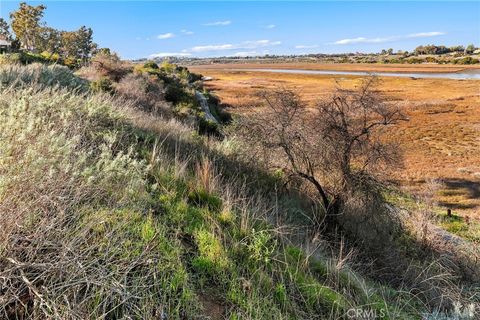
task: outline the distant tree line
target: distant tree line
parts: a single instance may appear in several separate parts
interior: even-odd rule
[[[430,44],[432,45],[422,45],[418,46],[410,53],[407,51],[400,51],[402,50],[397,51],[396,55],[402,55],[406,56],[411,55],[438,55],[452,53],[457,53],[466,55],[474,53],[477,49],[473,43],[465,47],[461,45],[447,47],[443,45],[436,45]],[[381,50],[380,55],[393,55],[395,51],[391,48],[389,49],[385,49]]]
[[[447,47],[443,45],[438,46],[434,45],[431,45],[419,46],[415,48],[414,52],[416,55],[429,54],[437,54],[456,53],[460,53],[469,54],[473,53],[476,49],[474,45],[472,44],[471,44],[466,47],[459,45],[457,46]]]
[[[10,24],[2,18],[0,18],[0,36],[6,40],[11,42],[11,50],[15,52],[21,51],[35,54],[39,54],[45,59],[52,61],[59,62],[72,67],[86,63],[89,59],[97,50],[97,44],[93,42],[93,30],[85,26],[81,26],[77,31],[69,31],[59,30],[49,26],[42,20],[46,6],[44,5],[32,6],[22,1],[17,10],[10,13]]]

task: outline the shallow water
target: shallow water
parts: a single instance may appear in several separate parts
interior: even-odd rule
[[[281,73],[302,74],[336,75],[354,75],[365,76],[372,75],[394,77],[425,78],[439,78],[443,79],[466,80],[480,80],[480,69],[471,70],[453,73],[410,73],[388,72],[372,72],[350,71],[317,70],[288,69],[250,68],[246,69],[231,69],[234,71],[244,71],[267,72]]]

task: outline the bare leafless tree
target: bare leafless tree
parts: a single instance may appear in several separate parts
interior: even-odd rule
[[[315,188],[327,213],[335,214],[337,202],[343,193],[366,183],[367,177],[370,181],[375,172],[384,165],[396,164],[399,160],[398,148],[386,141],[383,129],[406,119],[398,105],[387,102],[374,88],[377,80],[374,76],[365,80],[357,90],[350,91],[339,88],[328,98],[321,100],[312,108],[308,107],[295,92],[285,89],[262,92],[258,95],[263,99],[265,107],[255,114],[243,120],[237,131],[255,159],[262,159],[269,168],[278,168],[285,172],[289,180],[295,177],[300,178]]]

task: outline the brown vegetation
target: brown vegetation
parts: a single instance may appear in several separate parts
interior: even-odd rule
[[[247,153],[254,157],[261,155],[266,164],[282,170],[287,175],[287,182],[292,178],[298,177],[310,183],[316,190],[326,212],[334,215],[339,214],[339,203],[343,195],[350,194],[354,189],[366,187],[372,180],[374,171],[384,164],[390,165],[398,162],[398,148],[382,141],[382,129],[405,119],[397,105],[386,103],[374,90],[375,78],[368,78],[356,92],[339,89],[329,98],[318,102],[312,110],[292,91],[282,90],[260,93],[259,97],[265,102],[266,110],[261,109],[252,116],[241,122],[236,131],[245,143],[245,147],[252,149]]]
[[[478,196],[480,165],[480,150],[478,136],[480,121],[480,98],[478,80],[420,79],[381,77],[381,82],[377,89],[390,100],[399,102],[410,121],[401,123],[393,130],[389,132],[390,139],[402,145],[404,150],[405,165],[404,169],[390,172],[391,179],[397,181],[411,191],[420,193],[425,183],[432,179],[444,180],[444,186],[436,193],[436,199],[442,205],[471,218],[480,217],[480,201]],[[357,76],[288,74],[225,70],[223,66],[210,65],[191,67],[197,72],[214,78],[204,84],[230,106],[229,111],[238,114],[246,114],[256,110],[256,92],[281,86],[297,91],[304,100],[314,105],[317,100],[327,97],[339,85],[346,88],[352,89],[360,85],[362,78]],[[401,68],[410,72],[421,71],[451,71],[460,70],[458,66],[435,65],[412,66],[406,65],[320,65],[308,64],[308,69],[321,68],[329,68],[338,70],[375,71],[371,68],[379,68],[383,71],[397,71]],[[291,65],[281,65],[282,68],[305,68],[305,66]],[[281,68],[280,66],[253,65],[254,68],[267,67]],[[235,70],[245,65],[234,65]]]

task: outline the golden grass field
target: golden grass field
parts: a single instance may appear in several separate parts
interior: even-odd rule
[[[430,179],[441,179],[444,183],[436,195],[440,206],[452,208],[454,212],[476,219],[480,219],[480,80],[418,79],[396,77],[380,77],[379,90],[390,100],[401,104],[409,118],[409,122],[403,122],[391,130],[390,138],[401,143],[404,151],[404,169],[390,173],[390,178],[396,181],[410,192],[419,193]],[[313,75],[243,71],[230,69],[253,68],[273,68],[323,70],[408,72],[454,72],[473,67],[470,66],[438,65],[373,65],[351,64],[284,64],[241,64],[189,66],[190,70],[213,78],[214,80],[205,82],[206,86],[220,97],[223,102],[230,105],[229,112],[242,114],[254,111],[256,91],[279,86],[297,90],[306,102],[313,103],[318,99],[327,96],[338,86],[353,88],[361,82],[361,76],[339,75]]]

